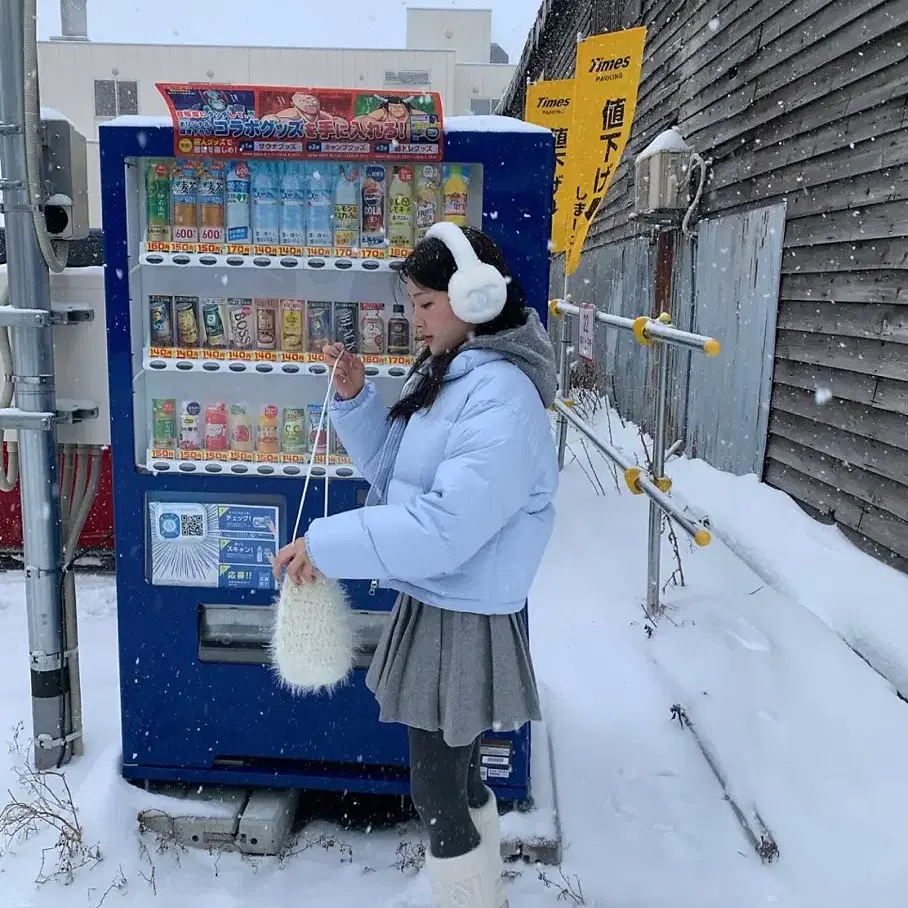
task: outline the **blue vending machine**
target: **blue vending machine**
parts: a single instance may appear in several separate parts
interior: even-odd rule
[[[315,430],[329,375],[318,351],[331,338],[358,352],[388,405],[397,398],[416,350],[408,304],[398,265],[427,226],[440,217],[480,226],[500,243],[532,306],[546,316],[554,148],[550,132],[505,117],[443,117],[437,94],[203,85],[158,85],[172,113],[169,118],[122,117],[100,127],[111,411],[124,777],[129,779],[404,794],[409,790],[405,729],[382,723],[363,678],[395,597],[361,582],[347,584],[361,640],[355,676],[331,696],[294,697],[277,684],[266,653],[276,591],[268,561],[290,538],[313,445],[316,457],[302,527],[322,513],[326,476],[332,512],[363,506],[368,487],[342,450]],[[483,767],[500,800],[519,803],[529,797],[530,730],[490,735],[483,742]]]

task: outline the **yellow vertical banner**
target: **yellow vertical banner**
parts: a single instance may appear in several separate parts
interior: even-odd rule
[[[563,252],[567,249],[569,218],[574,193],[570,170],[572,162],[569,152],[573,113],[572,97],[574,81],[570,79],[537,82],[529,85],[526,92],[525,121],[550,129],[555,137],[555,169],[553,185],[553,208],[550,252]]]
[[[646,27],[589,36],[578,43],[573,101],[574,114],[571,135],[571,168],[575,178],[571,193],[565,273],[570,274],[577,266],[589,228],[612,180],[629,138],[634,117],[643,58]]]

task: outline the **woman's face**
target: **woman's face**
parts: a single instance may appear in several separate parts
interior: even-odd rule
[[[473,327],[459,319],[452,310],[447,292],[423,288],[407,277],[406,282],[407,292],[413,307],[414,328],[418,339],[426,343],[434,356],[456,348],[467,339]]]

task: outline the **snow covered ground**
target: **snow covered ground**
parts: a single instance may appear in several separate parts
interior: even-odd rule
[[[572,437],[573,460],[564,473],[557,528],[532,598],[531,637],[553,742],[565,855],[563,871],[589,904],[609,908],[851,908],[859,902],[878,908],[902,906],[908,881],[908,792],[902,767],[908,748],[908,708],[884,679],[850,650],[843,637],[900,687],[908,674],[908,579],[859,553],[834,529],[817,525],[781,495],[748,478],[728,477],[699,462],[670,461],[677,496],[708,514],[717,537],[709,548],[694,551],[682,539],[681,554],[686,586],[667,588],[668,613],[650,638],[643,625],[647,507],[644,499],[617,491],[606,464]],[[97,843],[104,860],[76,870],[71,886],[34,881],[54,870],[53,835],[48,830],[19,845],[0,841],[0,906],[113,906],[206,908],[280,908],[292,906],[430,905],[425,875],[395,868],[396,848],[419,837],[417,828],[356,832],[317,823],[305,831],[314,842],[321,833],[338,835],[285,861],[156,849],[153,838],[137,836],[135,812],[150,802],[119,779],[115,596],[111,577],[78,577],[87,754],[65,771],[88,846]],[[12,743],[14,725],[30,725],[23,579],[15,573],[0,575],[0,731]],[[757,810],[780,848],[777,863],[761,864],[689,731],[672,720],[672,705],[681,704],[747,816]],[[518,864],[519,875],[508,884],[512,908],[540,908],[576,902],[540,880],[536,868]],[[15,770],[17,757],[0,746],[0,790],[22,798]],[[638,447],[634,432],[611,418],[615,443],[631,453]],[[599,495],[587,474],[596,471],[606,491]],[[666,577],[673,557],[666,543]]]

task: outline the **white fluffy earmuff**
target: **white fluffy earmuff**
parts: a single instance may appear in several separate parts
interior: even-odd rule
[[[496,318],[504,308],[507,296],[507,280],[494,266],[481,262],[463,231],[460,227],[450,222],[438,222],[427,231],[426,237],[433,237],[443,242],[453,255],[457,269],[449,282],[448,293],[452,309],[455,315],[464,322],[474,325],[486,323]]]

